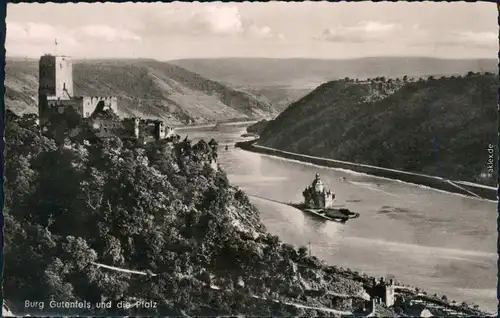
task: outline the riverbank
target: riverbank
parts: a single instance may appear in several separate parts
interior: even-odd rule
[[[453,181],[438,177],[373,166],[317,157],[289,152],[262,146],[257,144],[258,138],[250,141],[237,142],[235,146],[244,150],[296,160],[313,164],[334,168],[346,169],[375,176],[398,180],[419,185],[427,186],[435,189],[490,200],[497,200],[498,192],[497,188],[461,181]]]
[[[221,127],[226,126],[246,126],[254,124],[258,122],[257,120],[251,120],[249,121],[239,121],[229,122],[209,123],[205,124],[185,125],[173,126],[174,129],[177,130],[200,129],[201,128],[214,128],[217,126]]]

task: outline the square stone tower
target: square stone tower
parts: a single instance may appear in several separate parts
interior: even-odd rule
[[[395,283],[393,279],[390,279],[388,283],[385,284],[385,303],[387,307],[390,307],[394,305],[395,301]]]
[[[165,123],[162,121],[159,120],[155,122],[155,127],[154,132],[155,130],[155,134],[154,138],[158,140],[166,138]]]
[[[39,87],[38,91],[39,97],[39,112],[40,124],[43,125],[47,119],[46,112],[49,106],[49,101],[57,103],[65,103],[62,101],[70,101],[73,97],[73,81],[72,62],[70,58],[65,56],[43,55],[39,61]]]
[[[71,57],[61,56],[45,55],[40,58],[39,65],[39,93],[48,96],[53,96],[64,101],[70,99],[74,96],[73,87],[73,71]]]

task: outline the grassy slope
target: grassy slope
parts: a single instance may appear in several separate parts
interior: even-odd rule
[[[481,172],[485,172],[488,157],[487,148],[488,144],[496,145],[497,113],[496,109],[498,80],[495,75],[476,75],[467,77],[438,79],[405,84],[402,88],[386,98],[377,101],[364,103],[359,101],[374,94],[373,88],[368,85],[352,85],[342,81],[327,82],[310,94],[292,105],[267,126],[261,135],[262,144],[280,149],[319,156],[404,170],[444,176],[450,178],[481,182],[478,177]]]
[[[252,95],[223,85],[176,66],[151,60],[89,60],[74,62],[74,73],[75,95],[111,96],[118,96],[123,115],[139,115],[143,117],[157,117],[165,119],[173,123],[185,121],[190,119],[200,123],[209,121],[226,120],[236,118],[262,118],[276,113],[267,100]],[[8,107],[17,113],[36,112],[36,107],[38,76],[38,63],[34,60],[9,60],[6,64],[6,102]]]

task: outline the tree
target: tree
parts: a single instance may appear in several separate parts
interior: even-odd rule
[[[308,251],[307,247],[303,246],[301,246],[298,250],[298,255],[300,259],[302,259],[306,257],[308,252]]]
[[[216,153],[216,142],[202,142],[192,145],[188,139],[175,145],[158,142],[143,145],[126,142],[117,138],[109,138],[88,143],[64,135],[58,144],[49,138],[38,136],[31,117],[13,117],[7,129],[14,136],[7,141],[11,159],[6,166],[6,187],[11,189],[5,208],[5,268],[4,285],[18,308],[27,299],[100,302],[104,300],[116,303],[123,301],[134,302],[140,297],[158,302],[159,310],[86,309],[76,314],[84,315],[168,315],[235,314],[256,315],[264,312],[254,296],[287,300],[302,296],[302,283],[314,286],[321,277],[330,281],[313,300],[323,306],[329,305],[328,291],[358,295],[363,289],[358,273],[337,270],[321,262],[315,257],[307,257],[308,249],[281,243],[278,237],[265,232],[259,220],[258,211],[250,203],[244,192],[231,186],[226,174],[219,169],[208,169],[207,163]],[[293,311],[290,306],[276,305],[272,312],[284,316]],[[68,316],[76,312],[68,310],[59,312]],[[270,308],[275,301],[262,302]],[[221,289],[209,288],[214,283]],[[146,275],[135,274],[137,270]]]

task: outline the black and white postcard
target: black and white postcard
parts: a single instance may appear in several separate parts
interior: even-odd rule
[[[497,270],[498,74],[498,11],[494,2],[271,2],[75,3],[8,3],[6,16],[4,226],[3,316],[197,316],[460,317],[497,316]]]

